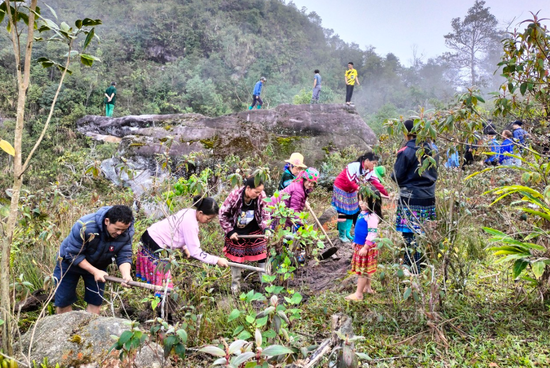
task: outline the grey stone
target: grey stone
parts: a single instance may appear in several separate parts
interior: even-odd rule
[[[162,168],[158,161],[158,156],[171,158],[173,166],[177,166],[182,156],[197,152],[210,159],[217,160],[233,154],[242,157],[263,156],[267,161],[272,160],[282,161],[293,152],[303,153],[307,165],[314,166],[320,163],[328,152],[334,152],[352,146],[361,151],[368,151],[377,141],[376,135],[353,108],[335,104],[297,105],[282,104],[273,109],[247,111],[211,118],[198,114],[145,115],[110,118],[102,116],[85,116],[77,121],[77,130],[95,139],[110,142],[120,141],[117,157],[107,160],[102,166],[105,175],[118,185],[122,184],[130,187],[139,194],[150,185],[154,178],[162,178],[169,174],[169,167]],[[134,173],[133,177],[129,177],[127,168]]]
[[[130,328],[128,320],[112,317],[102,317],[82,311],[74,311],[68,313],[45,317],[39,321],[32,342],[31,359],[41,363],[46,356],[50,365],[54,366],[58,363],[64,367],[123,367],[118,356],[119,351],[115,350],[108,355],[109,350],[115,341],[111,337],[111,335],[119,336]],[[162,367],[163,350],[158,344],[149,343],[143,345],[136,355],[135,362],[135,367]],[[31,328],[21,339],[20,343],[24,356],[28,355],[33,329]]]

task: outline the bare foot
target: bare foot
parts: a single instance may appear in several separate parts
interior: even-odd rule
[[[371,288],[370,288],[366,286],[365,286],[363,290],[363,293],[367,293],[372,295],[377,293],[376,292],[376,291]]]
[[[361,301],[363,300],[363,296],[359,297],[354,293],[352,294],[351,294],[346,297],[345,296],[345,300],[352,301]]]

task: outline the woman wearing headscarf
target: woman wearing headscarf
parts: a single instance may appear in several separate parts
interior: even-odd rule
[[[220,224],[225,233],[225,246],[222,251],[230,261],[238,263],[257,262],[260,268],[264,268],[267,256],[267,237],[260,237],[251,239],[238,238],[242,235],[270,235],[268,224],[270,217],[265,200],[264,183],[255,181],[254,176],[250,176],[244,180],[244,185],[232,191],[226,199],[219,211]],[[235,294],[240,290],[241,268],[231,267],[232,280],[231,289]]]

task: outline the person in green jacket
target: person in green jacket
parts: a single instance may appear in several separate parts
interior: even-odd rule
[[[291,155],[289,159],[284,161],[288,164],[285,165],[283,174],[280,181],[278,189],[281,190],[287,187],[298,175],[302,171],[308,167],[304,163],[304,158],[302,154],[296,152]]]
[[[108,117],[112,117],[116,100],[116,93],[117,95],[116,86],[116,82],[112,82],[105,92],[105,96],[104,101],[106,108],[106,116]]]

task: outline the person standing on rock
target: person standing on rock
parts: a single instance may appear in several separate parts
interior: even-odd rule
[[[117,95],[116,86],[116,82],[112,82],[105,92],[105,96],[104,101],[106,109],[106,115],[107,117],[111,117],[113,116],[114,108],[116,101],[116,93]]]
[[[250,176],[244,180],[244,185],[232,191],[227,197],[219,211],[219,222],[225,233],[225,245],[223,252],[229,260],[237,263],[258,262],[258,267],[265,269],[265,264],[267,256],[267,238],[272,234],[268,224],[270,215],[267,209],[267,204],[264,200],[266,196],[263,182],[255,182],[254,176]],[[232,278],[231,291],[236,294],[240,291],[241,268],[231,267],[231,274]],[[257,236],[253,238],[239,238],[243,236]],[[263,274],[259,274],[261,280]]]
[[[148,283],[159,286],[173,288],[171,271],[166,269],[167,261],[161,261],[159,251],[165,249],[181,249],[188,258],[192,257],[205,263],[224,267],[228,266],[227,260],[204,252],[201,248],[199,237],[199,224],[206,224],[210,222],[218,215],[219,209],[217,202],[213,198],[197,195],[193,199],[195,209],[189,208],[184,209],[150,226],[141,237],[141,245],[137,255],[136,264],[136,277],[140,278]],[[161,292],[155,295],[161,296]]]
[[[321,87],[321,83],[322,79],[319,73],[320,73],[318,69],[317,68],[314,72],[314,81],[313,85],[312,98],[310,104],[318,104],[319,102]]]
[[[70,312],[73,304],[77,301],[76,290],[79,279],[83,277],[85,288],[85,301],[88,305],[86,310],[90,313],[99,314],[103,298],[104,286],[107,266],[116,261],[124,281],[122,285],[128,287],[128,283],[132,280],[131,274],[132,252],[132,239],[134,232],[132,211],[129,207],[121,205],[101,207],[96,213],[86,215],[78,220],[73,226],[70,234],[65,238],[60,247],[56,265],[53,276],[56,283],[55,300],[56,311],[58,314]]]
[[[339,217],[337,226],[339,233],[339,238],[342,243],[348,243],[354,238],[351,234],[351,230],[354,220],[359,213],[359,207],[358,192],[362,184],[370,183],[385,196],[389,194],[374,175],[374,170],[379,158],[372,152],[367,152],[355,161],[347,165],[337,177],[334,183],[333,189],[332,206],[336,208]]]
[[[293,180],[295,180],[299,173],[307,167],[304,163],[304,158],[302,154],[296,152],[291,155],[289,159],[284,162],[288,163],[285,165],[283,174],[279,183],[278,190],[282,190],[291,184]]]
[[[357,72],[354,68],[354,66],[353,62],[349,62],[348,65],[348,69],[345,73],[346,93],[346,105],[351,105],[351,100],[353,92],[354,86],[357,82],[358,87],[360,84],[358,78]]]
[[[260,79],[255,85],[253,92],[253,100],[252,104],[249,108],[249,110],[252,110],[257,103],[257,109],[258,109],[262,108],[263,102],[260,96],[261,94],[262,88],[264,83],[266,83],[266,79],[265,77],[261,77]]]

